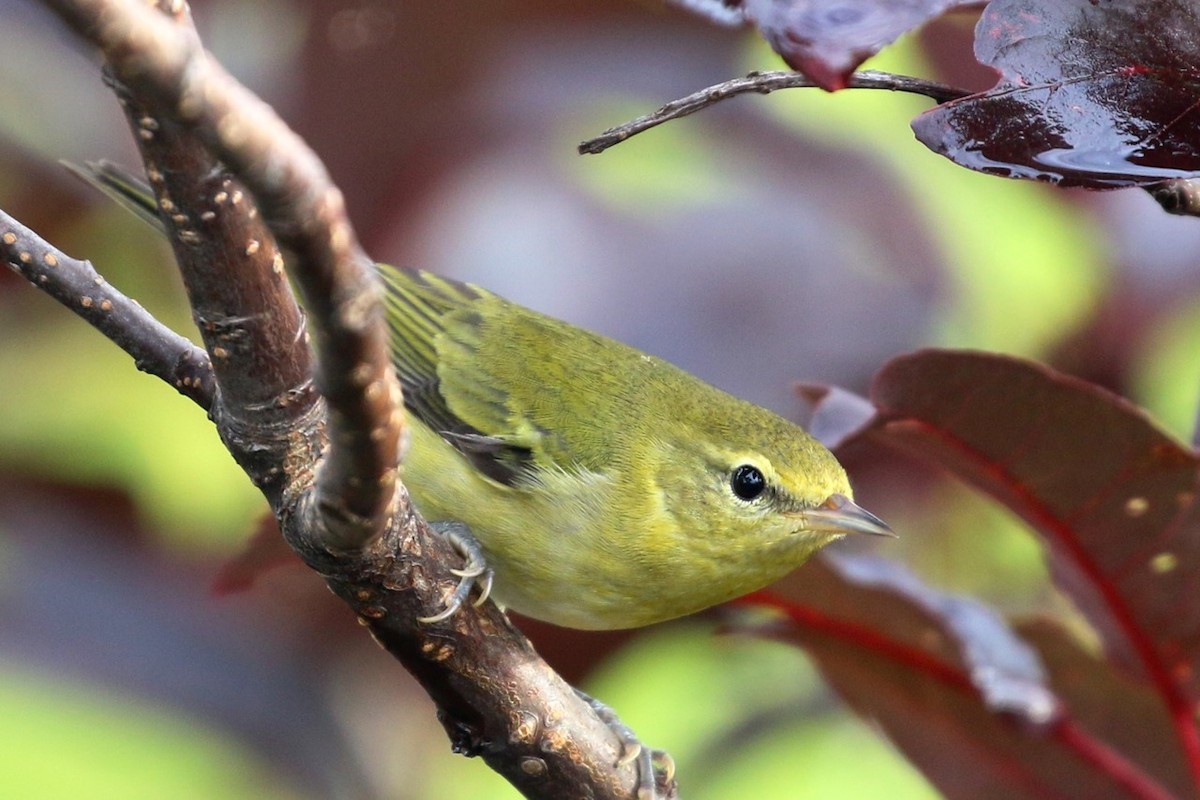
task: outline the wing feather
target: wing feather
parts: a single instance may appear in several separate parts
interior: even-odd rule
[[[407,409],[444,438],[484,474],[509,486],[533,478],[533,442],[522,442],[513,429],[514,409],[509,407],[509,395],[486,369],[477,369],[484,318],[474,306],[482,302],[505,303],[482,289],[423,272],[377,265],[387,289],[386,300],[394,365],[404,390]]]

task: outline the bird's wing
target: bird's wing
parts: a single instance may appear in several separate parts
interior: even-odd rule
[[[484,474],[509,486],[536,475],[535,466],[569,471],[603,462],[595,442],[568,441],[561,431],[576,428],[586,408],[571,409],[557,393],[563,383],[576,376],[564,373],[590,361],[601,368],[620,348],[594,346],[597,338],[569,325],[546,329],[546,319],[477,287],[419,271],[379,264],[375,266],[388,291],[385,296],[393,364],[403,387],[405,404],[409,411],[440,434]],[[144,181],[111,162],[102,161],[81,166],[65,164],[70,171],[102,191],[161,231],[163,227],[151,189]],[[595,380],[574,380],[575,393],[582,395],[584,406],[598,398],[587,395],[598,388]],[[578,340],[573,347],[556,341],[564,336]],[[572,364],[559,363],[563,353],[570,353]]]
[[[532,478],[540,435],[530,426],[524,425],[521,410],[513,407],[513,399],[505,389],[505,379],[484,343],[484,319],[476,304],[483,303],[501,309],[509,304],[484,290],[427,273],[377,265],[387,289],[386,304],[391,336],[392,360],[403,389],[407,408],[473,463],[484,475],[509,486]]]

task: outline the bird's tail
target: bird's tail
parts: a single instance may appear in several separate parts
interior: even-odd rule
[[[106,160],[87,162],[82,166],[66,161],[60,162],[67,170],[81,180],[97,189],[153,227],[161,233],[166,231],[158,213],[158,209],[152,190],[146,182],[119,165]]]
[[[441,329],[441,317],[451,310],[463,307],[489,293],[478,287],[419,270],[376,263],[376,269],[387,289],[386,302],[389,307],[393,338],[402,353],[411,348],[409,355],[414,361],[432,363],[436,360],[428,345]],[[165,229],[151,188],[148,183],[125,168],[111,161],[101,160],[78,165],[67,161],[59,162],[75,176],[103,193],[163,234]]]

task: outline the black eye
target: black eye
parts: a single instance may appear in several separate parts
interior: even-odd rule
[[[762,494],[766,487],[766,481],[761,471],[753,466],[745,464],[736,467],[733,471],[731,478],[731,488],[735,495],[743,500],[750,501]]]

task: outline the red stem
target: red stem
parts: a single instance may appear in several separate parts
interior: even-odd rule
[[[1138,797],[1156,800],[1173,800],[1173,795],[1162,787],[1121,754],[1091,734],[1074,720],[1065,717],[1054,724],[1053,733],[1056,738],[1115,779],[1121,785]]]
[[[737,602],[758,603],[785,612],[796,623],[862,646],[912,669],[930,675],[943,683],[965,691],[975,691],[975,687],[961,670],[919,649],[884,635],[868,627],[829,616],[815,609],[797,604],[766,590],[762,590],[743,597]]]

